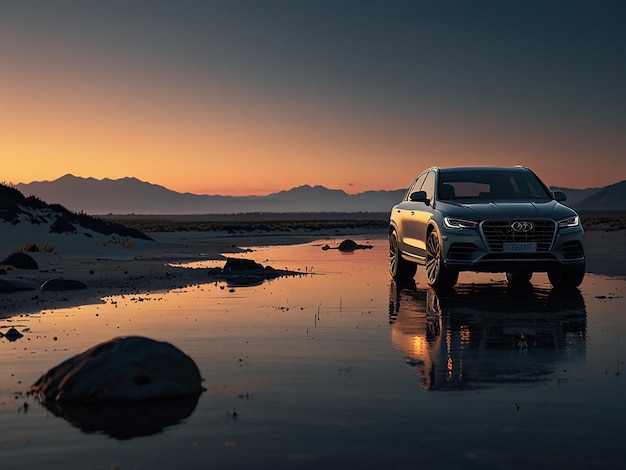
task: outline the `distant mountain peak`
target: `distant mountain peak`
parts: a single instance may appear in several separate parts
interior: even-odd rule
[[[297,186],[288,190],[284,190],[272,194],[285,194],[308,193],[341,193],[345,194],[344,190],[336,189],[330,189],[322,185],[318,185],[312,186],[308,184]]]

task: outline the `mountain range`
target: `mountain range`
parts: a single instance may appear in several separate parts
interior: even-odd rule
[[[176,192],[161,186],[130,177],[114,180],[106,178],[101,180],[73,176],[68,174],[56,180],[14,185],[17,189],[27,196],[33,195],[43,200],[58,203],[71,210],[95,215],[118,214],[221,214],[248,213],[333,212],[386,212],[403,197],[405,190],[389,191],[371,191],[350,195],[341,190],[330,189],[320,186],[305,185],[263,196],[237,196],[203,195]]]
[[[55,180],[16,184],[16,188],[26,196],[34,196],[43,200],[59,204],[73,211],[95,215],[118,214],[146,214],[150,215],[264,213],[327,212],[386,212],[404,196],[405,189],[386,191],[368,191],[356,194],[348,194],[341,190],[305,185],[263,196],[237,196],[203,195],[176,192],[161,186],[130,177],[114,180],[106,178],[102,180],[78,177],[69,174]],[[626,210],[626,180],[615,184],[601,188],[578,189],[552,187],[566,193],[568,197],[567,205],[579,210]]]

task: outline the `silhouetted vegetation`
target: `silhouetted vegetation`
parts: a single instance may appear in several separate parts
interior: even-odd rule
[[[379,230],[386,233],[389,218],[388,214],[379,213],[315,214],[298,213],[266,214],[235,214],[229,215],[219,214],[199,216],[128,216],[124,218],[119,218],[112,216],[110,220],[147,233],[154,232],[215,231],[227,232],[231,234],[255,232],[291,232],[296,230],[314,232],[323,230],[358,229]],[[626,229],[626,214],[617,213],[612,215],[596,214],[581,214],[581,219],[585,230],[601,230],[610,231]]]
[[[79,227],[106,235],[114,235],[139,239],[151,240],[151,238],[141,231],[116,222],[107,221],[81,213],[72,212],[59,204],[48,204],[33,196],[26,197],[18,190],[9,184],[2,182],[0,186],[0,220],[15,225],[23,221],[33,224],[51,223],[50,231],[54,233],[75,233]]]
[[[256,232],[291,232],[297,230],[312,232],[325,230],[354,229],[376,229],[385,230],[388,224],[388,220],[277,220],[255,221],[242,220],[234,221],[213,221],[209,220],[201,221],[169,220],[159,219],[125,219],[123,224],[146,233],[155,232],[214,231],[225,232],[231,234]]]
[[[37,253],[41,252],[46,253],[54,253],[55,249],[54,245],[49,244],[45,244],[41,249],[38,244],[33,242],[26,242],[20,247],[13,249],[12,253]]]
[[[626,217],[581,217],[583,225],[585,230],[592,230],[613,231],[626,229]]]

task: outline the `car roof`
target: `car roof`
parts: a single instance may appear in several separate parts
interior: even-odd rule
[[[478,170],[483,171],[512,171],[510,170],[519,171],[529,171],[528,168],[521,166],[506,167],[498,166],[457,166],[453,167],[448,167],[442,168],[438,167],[434,167],[431,169],[436,169],[443,172],[469,171],[474,171]]]

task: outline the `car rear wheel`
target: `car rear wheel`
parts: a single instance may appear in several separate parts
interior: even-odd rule
[[[517,271],[513,272],[506,272],[506,278],[509,284],[521,284],[528,283],[531,279],[533,274],[532,271]]]
[[[443,263],[443,249],[437,229],[433,229],[429,234],[427,238],[426,249],[426,267],[427,281],[429,285],[435,288],[448,288],[454,286],[458,279],[458,272],[449,270]]]
[[[390,273],[393,279],[401,280],[402,279],[410,279],[415,276],[417,269],[417,264],[403,259],[401,254],[397,232],[394,229],[389,236],[389,265]]]
[[[585,265],[583,264],[580,268],[568,269],[564,268],[556,270],[548,271],[548,277],[554,288],[576,288],[582,283],[585,273]]]

